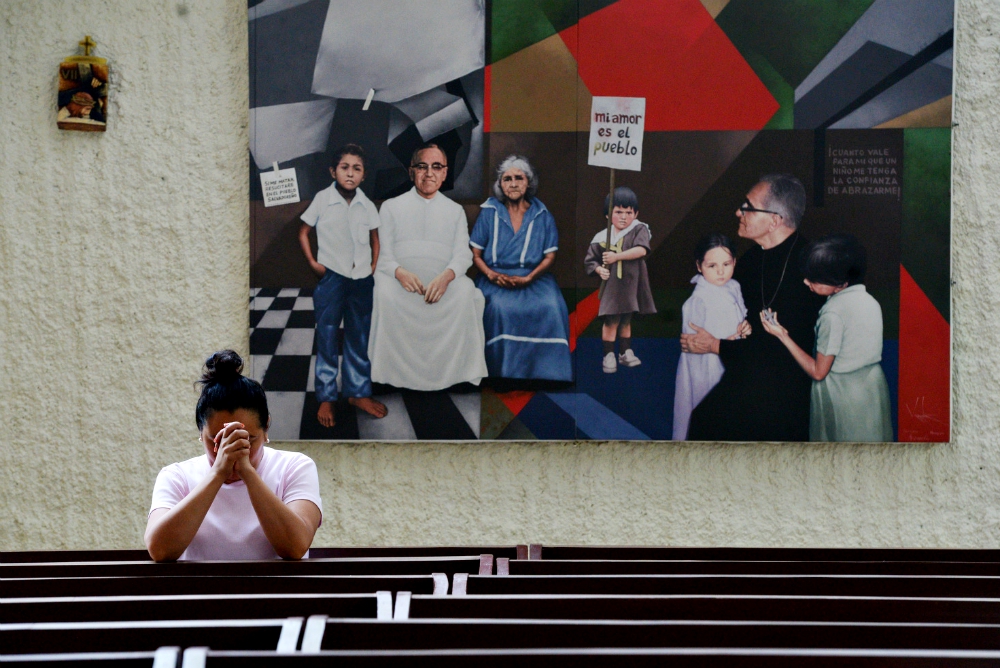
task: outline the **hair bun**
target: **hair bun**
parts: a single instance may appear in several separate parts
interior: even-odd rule
[[[205,361],[205,371],[200,382],[205,384],[212,383],[229,384],[241,377],[244,364],[243,359],[234,350],[226,349],[215,353]]]

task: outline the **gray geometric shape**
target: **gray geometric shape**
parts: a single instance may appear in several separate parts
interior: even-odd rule
[[[248,9],[248,20],[252,21],[273,14],[293,8],[297,6],[305,4],[312,0],[262,0],[264,1]]]
[[[271,311],[267,312],[258,324],[256,329],[282,329],[286,326],[288,319],[292,311]]]
[[[480,393],[449,393],[449,397],[461,414],[463,418],[472,430],[478,439],[479,438],[481,425],[481,406],[482,402]]]
[[[794,128],[810,129],[819,127],[910,60],[910,55],[873,42],[867,42],[794,105]]]
[[[370,89],[375,89],[374,101],[397,102],[446,83],[485,66],[485,2],[481,0],[434,0],[434,2],[409,2],[387,5],[387,11],[374,11],[371,4],[363,2],[331,2],[323,28],[311,89],[314,94],[343,99],[365,99]]]
[[[315,330],[302,328],[289,328],[284,330],[281,339],[275,352],[275,355],[309,355],[312,353],[313,341]]]
[[[915,55],[954,26],[954,0],[877,0],[869,8],[795,90],[795,105],[836,70],[867,42],[874,42],[911,56]],[[937,64],[944,65],[939,56]]]
[[[833,129],[871,128],[952,94],[952,70],[942,67],[931,62],[922,67],[847,116],[829,127]]]
[[[318,49],[330,0],[312,0],[301,5],[249,21],[249,59],[250,107],[272,106],[312,100],[317,98],[312,93],[312,83]],[[262,3],[254,8],[258,14],[264,13],[261,7],[269,3]]]
[[[402,396],[397,393],[374,397],[387,407],[388,413],[384,418],[375,418],[361,410],[357,411],[357,422],[360,439],[368,441],[409,440],[416,440],[416,434],[410,419]]]
[[[271,415],[271,425],[268,431],[269,438],[282,441],[291,440],[299,440],[302,417],[306,393],[302,391],[270,391],[266,393]]]
[[[275,162],[282,163],[307,155],[326,151],[337,103],[333,98],[251,108],[249,114],[249,131],[250,149],[259,170],[266,170]]]

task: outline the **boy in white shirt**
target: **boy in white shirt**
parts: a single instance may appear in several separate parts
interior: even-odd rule
[[[333,427],[335,423],[334,403],[337,399],[337,331],[343,318],[344,328],[342,391],[350,404],[379,419],[387,414],[386,406],[372,398],[371,365],[368,355],[368,342],[371,324],[374,280],[372,276],[379,257],[379,215],[375,206],[359,187],[364,179],[364,151],[359,145],[347,144],[336,151],[330,172],[334,179],[330,187],[318,193],[301,217],[299,240],[305,258],[320,278],[313,295],[317,344],[315,389],[319,407],[316,419],[325,427]],[[308,231],[316,228],[318,258],[313,258]]]

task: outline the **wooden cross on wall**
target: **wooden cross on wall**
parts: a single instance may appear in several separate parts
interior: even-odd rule
[[[78,43],[84,50],[84,55],[89,56],[92,48],[96,47],[96,44],[88,34],[84,40]]]

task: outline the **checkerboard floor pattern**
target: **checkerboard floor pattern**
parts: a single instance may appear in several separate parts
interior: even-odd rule
[[[316,419],[318,404],[315,395],[315,363],[316,357],[315,322],[311,290],[296,288],[252,288],[250,296],[250,354],[249,375],[263,384],[273,418],[269,436],[274,440],[422,440],[477,439],[480,432],[480,393],[470,386],[438,392],[417,392],[375,385],[374,396],[388,407],[389,413],[385,418],[377,419],[356,410],[342,399],[336,403],[336,426],[325,429]],[[342,346],[342,329],[337,346]]]

